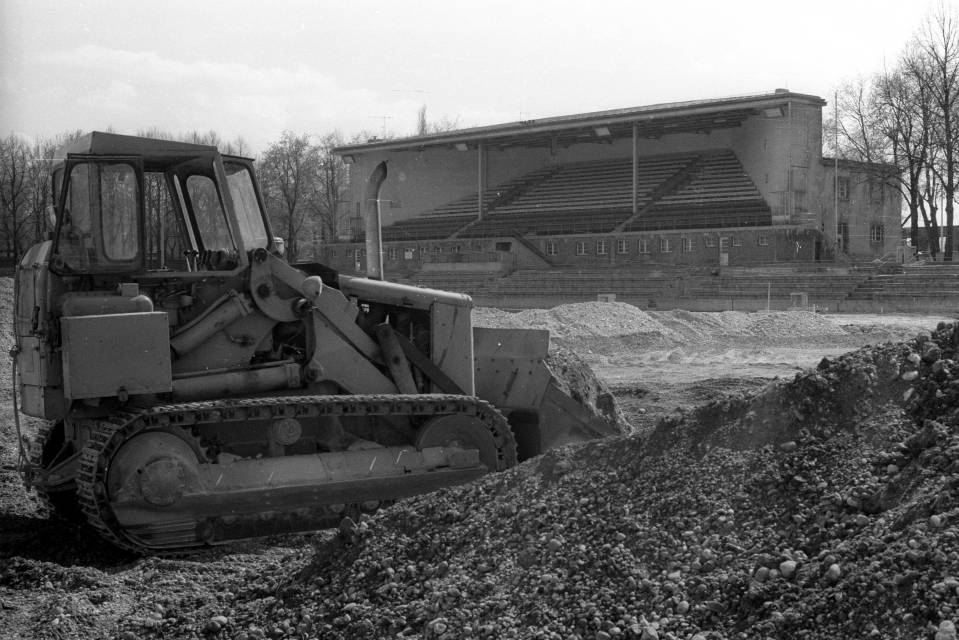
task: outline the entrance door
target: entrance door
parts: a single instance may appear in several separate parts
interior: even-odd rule
[[[720,254],[719,256],[720,260],[719,262],[720,266],[728,266],[729,260],[729,251],[730,237],[720,237],[719,242],[719,246]]]

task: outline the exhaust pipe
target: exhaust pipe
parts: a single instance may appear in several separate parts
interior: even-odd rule
[[[380,194],[380,189],[387,176],[386,162],[384,161],[378,164],[370,176],[367,184],[366,195],[365,240],[367,259],[366,271],[368,278],[382,280],[384,276],[383,271],[383,261],[381,227]]]

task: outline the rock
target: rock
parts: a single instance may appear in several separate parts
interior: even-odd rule
[[[955,624],[950,620],[945,620],[940,623],[935,635],[935,640],[957,640],[957,632]]]
[[[781,443],[780,447],[781,450],[788,453],[792,452],[796,450],[798,446],[795,441],[789,441]]]
[[[427,624],[427,629],[429,633],[437,637],[444,635],[449,628],[448,620],[445,618],[438,618],[431,621]]]
[[[834,583],[838,581],[841,575],[841,571],[840,566],[836,563],[832,563],[828,568],[826,572],[825,577],[826,581],[830,583]]]
[[[915,370],[911,370],[902,373],[900,377],[904,381],[912,381],[916,380],[919,376],[919,372]]]
[[[795,560],[787,560],[780,563],[779,568],[780,573],[784,578],[789,579],[795,574],[798,564]]]

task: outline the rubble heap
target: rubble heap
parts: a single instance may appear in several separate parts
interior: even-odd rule
[[[716,639],[725,638],[956,638],[953,623],[959,616],[959,504],[959,370],[954,359],[959,336],[954,325],[940,325],[936,332],[908,343],[863,348],[771,385],[756,396],[731,396],[664,420],[646,437],[609,439],[554,451],[516,468],[467,485],[404,501],[374,517],[347,524],[340,537],[318,544],[315,561],[296,577],[287,577],[278,600],[254,589],[237,595],[236,630],[255,620],[274,619],[278,627],[237,633],[240,638],[291,630],[307,637],[378,638]]]

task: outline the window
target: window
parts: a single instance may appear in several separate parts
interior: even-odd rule
[[[352,248],[348,248],[346,251],[346,257],[350,258],[353,257],[354,253],[354,251]]]
[[[870,179],[868,183],[869,197],[871,203],[881,203],[883,199],[883,184],[880,180]]]
[[[123,163],[82,163],[71,167],[66,206],[61,217],[56,250],[69,267],[79,272],[132,267],[139,256],[140,244],[139,208],[140,192],[137,175],[133,166]]]
[[[160,172],[149,172],[144,175],[145,204],[145,253],[147,268],[151,270],[171,270],[186,271],[188,267],[187,257],[193,250],[192,238],[169,189],[165,175]]]
[[[839,249],[844,253],[848,253],[849,249],[849,226],[847,222],[840,222],[838,227],[839,241]]]
[[[768,246],[769,243],[767,235],[762,233],[757,235],[757,242],[758,246]]]
[[[608,241],[605,239],[601,239],[596,242],[596,251],[597,255],[604,255],[608,254]]]
[[[737,236],[732,236],[732,246],[742,246],[742,241],[741,237]]]
[[[454,245],[450,247],[450,252],[453,253],[457,253],[457,254],[461,252],[461,248],[460,245]]]
[[[258,248],[266,248],[269,243],[267,232],[254,187],[252,178],[247,167],[241,164],[233,162],[225,162],[228,186],[239,224],[239,232],[246,251]]]
[[[870,244],[884,244],[884,224],[870,224]]]
[[[414,248],[408,247],[404,249],[404,260],[415,260],[416,249]]]
[[[665,237],[660,238],[660,253],[668,253],[672,251],[669,238]]]
[[[337,256],[337,250],[335,249],[331,249],[330,252],[330,257],[332,258],[336,258]]]
[[[624,238],[618,238],[617,241],[617,253],[624,254],[628,253],[629,249],[628,240]]]
[[[432,253],[435,254],[440,254],[442,251],[442,247],[437,245],[432,247]]]
[[[231,252],[235,249],[215,184],[212,179],[203,175],[195,174],[188,177],[186,181],[187,190],[200,234],[200,239],[204,249],[211,251],[222,251]]]
[[[681,251],[685,253],[691,252],[693,249],[693,245],[691,237],[681,237]]]
[[[839,177],[837,181],[837,192],[839,200],[849,200],[850,184],[850,179],[847,177]]]
[[[638,253],[645,254],[649,254],[648,239],[644,238],[640,238],[637,242],[637,249]]]
[[[555,256],[557,253],[556,245],[554,240],[545,240],[545,254],[551,256]]]
[[[586,254],[586,241],[577,241],[575,250],[577,255],[581,256]]]
[[[388,260],[394,261],[397,260],[397,249],[394,247],[389,247],[388,250]]]

